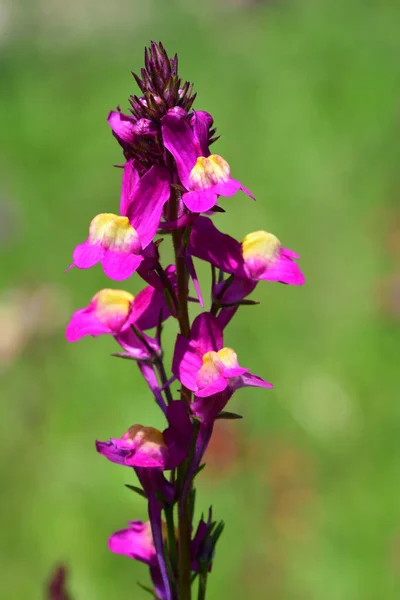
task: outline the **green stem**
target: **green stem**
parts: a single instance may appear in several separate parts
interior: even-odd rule
[[[200,573],[199,578],[198,593],[197,600],[205,600],[206,596],[207,578],[208,574],[207,572],[205,573]]]

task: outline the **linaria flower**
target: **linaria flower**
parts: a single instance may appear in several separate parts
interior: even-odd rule
[[[97,215],[90,224],[88,240],[76,247],[73,254],[73,266],[83,269],[89,268],[100,262],[106,275],[115,280],[122,280],[130,277],[144,259],[142,252],[148,247],[157,232],[164,205],[168,200],[170,195],[170,178],[168,170],[156,164],[140,178],[133,159],[125,163],[120,206],[120,215],[105,213]]]
[[[168,428],[162,432],[152,427],[147,427],[140,425],[134,425],[120,438],[112,438],[107,442],[96,441],[97,451],[102,454],[112,462],[123,465],[140,468],[155,468],[163,471],[172,469],[179,465],[187,456],[192,432],[192,428],[185,401],[173,401],[167,409]]]
[[[193,119],[194,123],[192,127],[188,124],[184,118],[168,113],[162,120],[162,132],[164,144],[174,157],[180,179],[186,191],[182,194],[182,201],[191,212],[198,213],[207,211],[216,205],[218,196],[232,196],[240,189],[253,198],[251,193],[238,181],[231,178],[229,164],[220,156],[216,154],[210,154],[208,146],[209,142],[209,114],[202,112],[194,112]]]
[[[189,339],[179,334],[176,342],[172,368],[174,374],[184,386],[195,393],[199,397],[206,397],[223,391],[237,378],[245,378],[250,382],[255,376],[249,373],[249,369],[241,367],[238,362],[237,356],[233,349],[223,346],[223,332],[216,318],[210,313],[203,313],[194,320],[191,330]],[[270,383],[260,379],[263,387],[273,387]]]
[[[306,281],[295,259],[299,259],[299,255],[292,251],[283,247],[279,241],[273,234],[262,231],[257,231],[246,235],[240,243],[230,236],[219,231],[208,217],[199,217],[195,222],[192,228],[188,250],[193,256],[209,262],[226,273],[230,273],[242,278],[251,280],[255,282],[262,280],[279,282],[294,285],[301,285]]]

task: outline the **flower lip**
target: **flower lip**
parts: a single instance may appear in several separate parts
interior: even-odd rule
[[[153,427],[138,425],[134,425],[128,429],[128,431],[122,436],[123,443],[128,447],[133,449],[145,447],[149,448],[166,447],[162,432]]]
[[[207,157],[201,156],[197,158],[196,163],[192,169],[189,177],[190,189],[203,191],[209,189],[218,184],[227,182],[230,177],[230,168],[227,162],[219,155],[211,155]]]
[[[94,244],[98,243],[106,250],[128,252],[139,252],[141,248],[138,233],[130,224],[128,217],[124,216],[120,216],[110,213],[104,213],[96,216],[91,222],[89,230],[89,243]]]
[[[95,310],[95,314],[100,322],[115,330],[120,329],[125,323],[131,311],[132,304],[134,300],[134,296],[127,291],[105,288],[107,289],[100,290],[94,297],[92,301]],[[115,326],[117,321],[120,326]]]
[[[242,251],[244,260],[256,258],[271,263],[276,261],[279,257],[280,252],[282,245],[276,236],[270,233],[260,230],[247,234],[243,239],[241,243],[242,245]]]

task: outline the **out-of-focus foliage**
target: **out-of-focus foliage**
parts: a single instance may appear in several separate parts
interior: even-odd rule
[[[399,443],[400,411],[398,386],[400,295],[399,111],[400,107],[400,4],[395,0],[367,3],[363,0],[206,1],[202,3],[118,0],[108,5],[91,1],[5,0],[0,11],[1,57],[0,127],[2,131],[0,201],[1,292],[0,299],[1,439],[1,596],[8,600],[39,599],[55,564],[68,564],[74,600],[142,597],[135,580],[147,581],[144,567],[107,551],[107,536],[130,520],[146,517],[144,503],[122,485],[135,482],[132,474],[96,455],[93,439],[119,435],[132,423],[163,425],[135,365],[107,356],[116,349],[111,339],[86,339],[68,346],[62,330],[72,310],[85,305],[98,289],[110,285],[99,268],[65,273],[75,244],[85,239],[88,223],[95,213],[117,209],[121,173],[111,166],[123,160],[106,122],[107,112],[118,104],[126,110],[128,94],[136,91],[129,71],[141,68],[143,46],[151,39],[162,40],[170,52],[179,52],[182,76],[196,82],[198,108],[212,112],[222,138],[214,148],[230,162],[233,173],[257,195],[256,204],[243,195],[223,201],[228,214],[216,217],[220,227],[239,237],[262,227],[275,233],[285,245],[301,253],[301,266],[308,280],[304,289],[274,284],[259,285],[254,295],[262,306],[245,307],[227,332],[227,343],[238,351],[242,363],[275,383],[274,391],[242,390],[230,407],[246,419],[219,425],[208,455],[208,466],[199,479],[199,511],[213,503],[215,516],[227,521],[210,581],[209,598],[288,600],[397,600],[400,574]],[[125,286],[135,293],[142,285],[137,276]],[[165,332],[171,346],[176,331],[171,323]]]

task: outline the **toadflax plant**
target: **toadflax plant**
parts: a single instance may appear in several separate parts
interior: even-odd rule
[[[134,297],[130,292],[113,287],[100,290],[87,305],[73,314],[66,331],[67,341],[74,342],[84,336],[112,335],[121,348],[116,356],[135,361],[165,419],[163,432],[148,425],[133,424],[122,436],[96,442],[97,451],[111,462],[134,469],[141,486],[127,486],[147,500],[148,522],[133,521],[109,537],[109,550],[146,563],[149,569],[153,587],[142,586],[158,600],[189,600],[192,596],[192,584],[196,583],[196,597],[201,600],[206,597],[207,578],[212,568],[216,545],[223,529],[223,522],[215,520],[211,509],[195,523],[195,478],[204,465],[202,461],[217,419],[239,417],[224,410],[235,390],[247,386],[271,388],[271,384],[242,366],[235,351],[224,341],[225,329],[241,305],[255,304],[246,298],[261,280],[300,285],[305,279],[296,261],[298,254],[283,247],[274,235],[261,230],[249,233],[240,242],[217,229],[211,220],[215,212],[225,212],[219,204],[240,190],[253,199],[251,192],[231,176],[229,165],[224,158],[209,151],[217,138],[211,114],[192,109],[195,97],[191,83],[182,82],[177,73],[178,58],[169,58],[162,44],[153,43],[145,52],[145,67],[134,77],[140,89],[140,95],[130,97],[130,115],[117,110],[109,114],[108,121],[114,136],[122,148],[124,157],[119,212],[96,215],[91,222],[87,239],[74,249],[72,266],[85,270],[100,262],[107,277],[115,281],[125,280],[137,273],[148,285]],[[179,330],[170,369],[163,363],[162,324],[169,318],[175,319]],[[208,302],[203,302],[193,258],[208,262],[211,267],[211,285]],[[175,263],[165,267],[159,256],[168,238],[172,239]],[[203,311],[191,322],[188,303],[200,305]],[[195,298],[188,292],[193,283]]]

